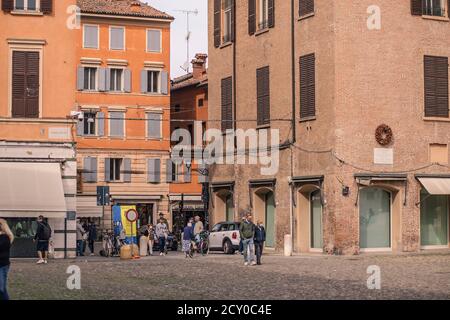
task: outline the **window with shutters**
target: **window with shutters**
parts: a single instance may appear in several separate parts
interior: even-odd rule
[[[160,113],[149,112],[148,114],[147,112],[147,138],[152,139],[161,139],[162,137],[162,114]]]
[[[118,68],[111,68],[110,71],[110,77],[109,81],[110,91],[117,92],[122,92],[124,87],[123,84],[123,71],[125,70]]]
[[[84,67],[84,78],[83,76],[84,81],[83,90],[90,91],[96,91],[97,89],[97,69],[99,68],[93,67]]]
[[[233,104],[232,77],[229,77],[221,80],[221,126],[222,132],[233,128],[233,112],[232,108]]]
[[[116,181],[121,181],[121,175],[123,159],[117,158],[110,158],[109,161],[110,172],[109,173],[109,181],[113,181],[112,182]]]
[[[258,11],[259,14],[258,19],[258,28],[259,30],[266,29],[269,27],[268,20],[268,9],[269,11],[268,2],[270,1],[266,0],[259,0],[258,3],[259,10]]]
[[[150,93],[160,93],[160,89],[161,77],[160,78],[161,73],[160,71],[154,70],[148,70],[147,83],[147,92]]]
[[[299,0],[299,16],[302,17],[313,15],[315,11],[315,0]]]
[[[232,33],[232,0],[224,0],[223,3],[223,11],[222,15],[223,25],[222,42],[225,43],[233,41],[231,37]]]
[[[449,97],[448,80],[449,76],[448,71],[449,64],[448,61],[448,57],[426,56],[424,58],[424,75],[425,87],[424,89],[425,95],[424,99],[425,103],[425,117],[438,117],[449,118]]]
[[[96,49],[100,48],[99,47],[99,26],[97,25],[92,25],[84,24],[83,27],[83,48]]]
[[[39,118],[40,92],[40,85],[41,81],[40,74],[40,52],[28,51],[18,51],[14,50],[12,53],[12,86],[11,91],[12,95],[11,99],[12,103],[11,108],[12,117],[19,118]]]
[[[17,11],[32,11],[37,12],[35,11],[40,11],[40,1],[38,0],[14,0],[14,10]]]
[[[110,30],[110,50],[125,50],[125,27],[112,27],[111,25]]]
[[[316,115],[315,100],[315,54],[311,54],[300,57],[300,118],[303,120],[313,119]]]
[[[95,135],[97,134],[96,129],[96,121],[97,113],[95,112],[84,112],[83,115],[83,135],[87,135],[87,136],[91,135]]]
[[[203,107],[204,105],[204,100],[205,99],[201,98],[199,99],[198,100],[198,107]]]
[[[270,71],[269,66],[257,69],[256,75],[257,83],[257,125],[262,126],[270,124]]]
[[[112,137],[124,137],[125,133],[125,113],[119,111],[109,112],[109,135]]]
[[[447,0],[423,0],[423,15],[434,16],[443,17],[447,16],[446,10],[446,6]]]
[[[161,30],[157,29],[147,29],[147,52],[150,52],[159,53],[162,51],[161,46],[162,48],[161,42],[162,44],[162,35]]]

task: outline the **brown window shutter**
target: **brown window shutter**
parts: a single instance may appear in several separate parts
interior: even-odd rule
[[[423,0],[411,0],[411,14],[417,16],[422,16],[423,10]]]
[[[231,13],[231,30],[230,41],[233,42],[235,41],[235,34],[236,30],[235,25],[236,21],[235,17],[236,9],[236,1],[234,0],[232,0],[232,5],[231,3],[232,8]]]
[[[26,76],[26,84],[27,86],[25,94],[26,94],[26,117],[33,118],[39,118],[39,52],[27,52],[27,59],[26,63],[27,67]]]
[[[14,6],[14,0],[2,0],[2,10],[6,12],[11,12],[13,10]]]
[[[53,10],[53,0],[41,0],[41,11],[45,14],[51,14]]]
[[[315,11],[315,5],[314,0],[299,0],[299,16],[303,16],[314,13]]]
[[[214,45],[217,49],[221,44],[221,0],[214,0]]]
[[[26,73],[26,52],[18,51],[13,51],[12,64],[12,117],[25,117],[25,97],[26,85],[25,81]]]
[[[232,77],[227,77],[229,78],[222,79],[221,84],[221,127],[222,131],[226,131],[228,129],[233,129],[233,117],[232,104],[233,106],[232,99],[233,95],[232,86]]]
[[[301,119],[316,117],[315,102],[315,54],[311,54],[300,57],[300,115]]]
[[[258,69],[256,74],[257,80],[257,124],[258,126],[270,124],[270,71],[269,66]]]
[[[275,27],[275,0],[268,0],[268,27],[271,28]]]
[[[249,35],[254,35],[256,31],[256,0],[248,0],[248,29]]]
[[[449,101],[448,78],[448,69],[449,65],[447,57],[424,56],[424,76],[425,86],[424,90],[425,94],[425,117],[440,117],[449,118]]]

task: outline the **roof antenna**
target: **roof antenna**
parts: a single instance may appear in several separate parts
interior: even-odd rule
[[[190,71],[190,60],[189,62],[190,56],[190,41],[191,33],[190,29],[189,18],[191,14],[198,15],[198,13],[199,13],[197,9],[193,10],[175,10],[176,12],[180,12],[184,14],[186,14],[187,22],[186,44],[187,48],[187,59],[185,63],[181,66],[179,67],[187,73],[191,72]]]

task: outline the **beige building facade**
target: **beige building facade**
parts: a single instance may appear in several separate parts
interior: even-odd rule
[[[323,252],[331,254],[357,254],[370,251],[415,252],[425,249],[449,248],[449,218],[450,170],[448,165],[450,133],[450,120],[448,110],[448,67],[450,28],[447,2],[413,1],[331,1],[320,0],[288,1],[259,0],[241,1],[209,0],[209,111],[210,125],[223,129],[279,129],[280,161],[278,173],[272,176],[261,176],[260,165],[215,165],[210,169],[211,197],[211,219],[213,223],[231,219],[238,220],[245,211],[252,211],[255,219],[264,222],[268,235],[265,247],[283,250],[285,235],[291,234],[294,252]]]

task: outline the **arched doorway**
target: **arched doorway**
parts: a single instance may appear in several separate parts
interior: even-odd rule
[[[374,187],[372,188],[365,188],[360,191],[359,200],[359,210],[360,228],[359,233],[360,247],[362,250],[367,249],[391,249],[391,204],[392,198],[391,193],[381,188]]]
[[[262,188],[255,191],[253,204],[254,220],[255,224],[256,222],[261,221],[265,227],[266,233],[266,239],[265,246],[269,248],[275,248],[276,244],[276,236],[275,199],[275,195],[272,189],[266,188]]]

